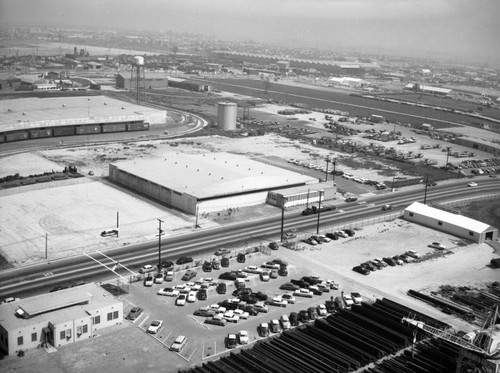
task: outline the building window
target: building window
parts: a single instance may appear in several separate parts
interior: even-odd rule
[[[66,336],[66,335],[64,330],[60,332],[60,340],[64,340]]]
[[[412,217],[415,215],[411,212],[409,212],[409,216]]]
[[[113,319],[117,319],[119,316],[119,312],[118,311],[114,311],[113,314]]]
[[[100,324],[100,314],[99,316],[95,316],[93,320],[95,321],[93,322],[95,325]]]
[[[111,312],[107,314],[107,321],[111,321],[112,320],[112,316],[113,316]]]
[[[470,231],[469,232],[469,236],[474,236],[474,233]]]
[[[82,333],[82,328],[81,326],[77,326],[77,327],[76,331],[78,336],[80,336]]]
[[[82,333],[84,334],[88,332],[88,327],[86,324],[82,326]]]
[[[36,342],[37,340],[37,333],[33,333],[32,332],[31,337],[32,342]]]
[[[444,224],[440,221],[438,221],[438,225],[441,226]]]
[[[20,336],[17,338],[18,346],[24,345],[23,344],[23,338],[24,337]]]

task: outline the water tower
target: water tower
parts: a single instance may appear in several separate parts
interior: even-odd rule
[[[230,102],[218,102],[218,117],[217,124],[220,129],[225,130],[236,130],[237,112],[237,104]]]
[[[145,91],[145,79],[144,62],[144,58],[141,56],[135,56],[133,59],[131,74],[130,85],[130,90],[131,94],[135,94],[136,102],[140,101],[139,100],[140,91]]]

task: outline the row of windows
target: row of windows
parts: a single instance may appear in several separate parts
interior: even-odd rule
[[[36,342],[38,340],[37,336],[38,337],[36,332],[35,332],[31,334],[31,342]],[[23,336],[19,336],[17,339],[18,346],[20,346],[24,344],[24,340]]]

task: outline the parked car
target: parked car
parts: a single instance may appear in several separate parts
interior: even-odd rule
[[[286,276],[288,275],[288,271],[287,266],[281,265],[279,271],[278,269],[278,274],[281,276]]]
[[[168,288],[165,288],[158,290],[157,294],[159,295],[166,296],[170,296],[175,297],[179,295],[180,294],[179,290],[170,287],[166,287]]]
[[[351,237],[355,235],[355,231],[351,229],[344,229],[344,231],[347,235]]]
[[[226,348],[230,349],[232,348],[236,348],[237,346],[237,338],[236,334],[233,334],[231,333],[227,335],[226,340]]]
[[[207,318],[204,322],[204,323],[213,325],[222,326],[226,326],[227,320],[223,318],[220,318],[214,317],[218,315],[215,315],[215,316],[211,318]]]
[[[276,269],[272,269],[269,273],[269,277],[272,279],[274,279],[278,278],[278,270]]]
[[[185,294],[179,294],[176,300],[175,304],[178,306],[184,306],[186,303],[187,295]]]
[[[149,265],[144,265],[143,267],[139,269],[139,273],[147,273],[156,271],[156,267],[153,266],[148,264]]]
[[[268,245],[268,247],[272,250],[278,250],[279,248],[279,247],[278,243],[273,241],[274,242],[270,242]]]
[[[216,313],[216,311],[207,307],[201,307],[197,310],[195,310],[193,314],[196,316],[209,317],[211,317],[215,315]]]
[[[397,265],[396,261],[392,258],[388,257],[385,257],[381,259],[390,266],[395,266]]]
[[[355,197],[347,197],[345,200],[345,202],[353,202],[357,201],[357,198]]]
[[[334,233],[326,233],[326,237],[327,237],[333,240],[338,240],[339,238],[339,236]]]
[[[293,295],[295,296],[311,298],[313,297],[313,293],[309,290],[307,289],[301,288],[295,291],[294,291]]]
[[[244,330],[240,330],[242,331],[239,331],[238,336],[239,343],[243,345],[244,344],[248,344],[249,342],[249,336],[248,331]]]
[[[469,187],[474,187],[478,186],[478,183],[474,182],[470,182],[466,185]]]
[[[264,337],[268,337],[270,333],[269,328],[269,327],[268,323],[260,323],[258,330],[259,336]]]
[[[289,319],[291,326],[295,326],[299,325],[298,314],[297,312],[291,312],[289,316]]]
[[[162,284],[163,282],[163,274],[161,273],[159,273],[155,275],[154,279],[154,283],[158,284]]]
[[[217,284],[216,291],[219,294],[226,294],[227,290],[227,286],[226,283],[222,282],[221,282]]]
[[[382,209],[383,211],[387,211],[392,210],[392,205],[388,204],[386,204],[382,206]]]
[[[406,255],[411,257],[417,259],[421,258],[421,255],[415,251],[413,250],[409,250],[405,252]]]
[[[345,304],[347,308],[350,308],[354,303],[352,296],[350,294],[344,293],[343,297],[344,299]]]
[[[282,330],[285,331],[291,328],[291,324],[288,315],[284,314],[282,314],[279,320],[281,325]]]
[[[392,258],[398,266],[399,265],[403,265],[404,263],[404,262],[400,256],[398,255],[393,256]]]
[[[433,242],[427,246],[433,248],[440,250],[445,250],[446,248],[446,246],[438,242]]]
[[[182,279],[184,281],[188,281],[194,278],[197,274],[197,272],[193,270],[187,270],[183,276]]]
[[[266,304],[280,307],[286,307],[288,304],[288,302],[280,297],[275,297],[271,299],[267,301],[266,300]]]
[[[190,291],[188,294],[187,299],[186,297],[187,302],[191,303],[195,302],[196,298],[197,292],[193,291]]]
[[[237,273],[233,271],[229,272],[225,272],[219,275],[219,279],[230,280],[235,281],[237,278]]]
[[[318,244],[317,241],[315,241],[312,237],[308,237],[308,238],[303,239],[303,242],[313,246],[316,246]]]
[[[264,270],[256,266],[251,265],[253,266],[248,266],[243,269],[244,271],[248,273],[259,274]]]
[[[205,272],[211,272],[212,270],[212,263],[208,261],[205,261],[202,266],[202,270]]]
[[[264,271],[260,273],[260,277],[261,281],[268,282],[270,279],[269,273],[268,271]]]
[[[258,302],[254,304],[255,311],[256,310],[260,313],[267,313],[268,311],[268,306],[263,302]]]
[[[327,315],[327,310],[325,305],[323,304],[319,304],[317,308],[317,312],[320,317],[322,317]]]
[[[174,278],[174,272],[172,271],[167,271],[164,276],[164,281],[168,282],[172,282]]]
[[[291,240],[297,238],[297,235],[295,233],[291,232],[287,232],[283,234],[283,240]]]
[[[291,283],[289,282],[282,284],[279,288],[283,290],[294,291],[299,289],[299,286]]]
[[[176,264],[179,265],[185,264],[193,262],[193,258],[185,256],[181,256],[181,257],[177,259]]]
[[[173,343],[170,348],[171,351],[180,352],[184,347],[187,343],[187,339],[186,337],[181,335],[182,336],[178,336]]]
[[[282,295],[282,299],[286,301],[287,301],[288,304],[295,304],[296,300],[296,299],[293,295],[289,293],[286,293]]]
[[[229,267],[230,261],[228,257],[222,257],[221,262],[221,266],[224,267]]]
[[[299,321],[303,323],[308,322],[310,319],[309,314],[307,310],[300,310],[298,314],[298,321]]]
[[[173,268],[174,266],[174,262],[170,261],[163,261],[161,264],[162,268],[163,268],[168,270]]]
[[[161,320],[153,320],[150,325],[147,329],[147,332],[153,334],[154,334],[158,333],[159,330],[163,324],[163,321]]]
[[[142,313],[143,312],[143,308],[141,307],[133,307],[130,311],[127,317],[130,320],[134,320],[138,318]]]
[[[360,293],[356,292],[351,292],[351,296],[354,303],[357,304],[361,304],[363,300],[363,299]]]
[[[218,259],[214,259],[212,262],[212,269],[215,270],[219,270],[221,267],[221,263]]]
[[[336,231],[334,234],[339,237],[346,238],[349,236],[345,231],[339,230],[341,231]]]
[[[153,284],[154,280],[152,276],[147,276],[144,280],[144,286],[147,287],[151,287]]]
[[[272,319],[270,323],[270,326],[271,332],[276,333],[280,333],[282,331],[280,323],[278,319]]]
[[[351,269],[356,272],[364,275],[368,275],[370,274],[370,270],[364,267],[360,266],[356,266]]]
[[[243,253],[239,253],[237,256],[237,262],[240,263],[245,263],[246,261],[246,255]]]

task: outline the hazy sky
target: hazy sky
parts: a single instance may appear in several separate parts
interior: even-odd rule
[[[7,25],[35,23],[39,25],[84,27],[91,29],[117,29],[166,30],[199,33],[230,40],[249,40],[290,45],[351,49],[361,51],[388,53],[409,53],[430,57],[434,55],[453,56],[470,60],[471,55],[477,60],[492,63],[500,60],[500,0],[134,0],[0,0],[0,25]]]

